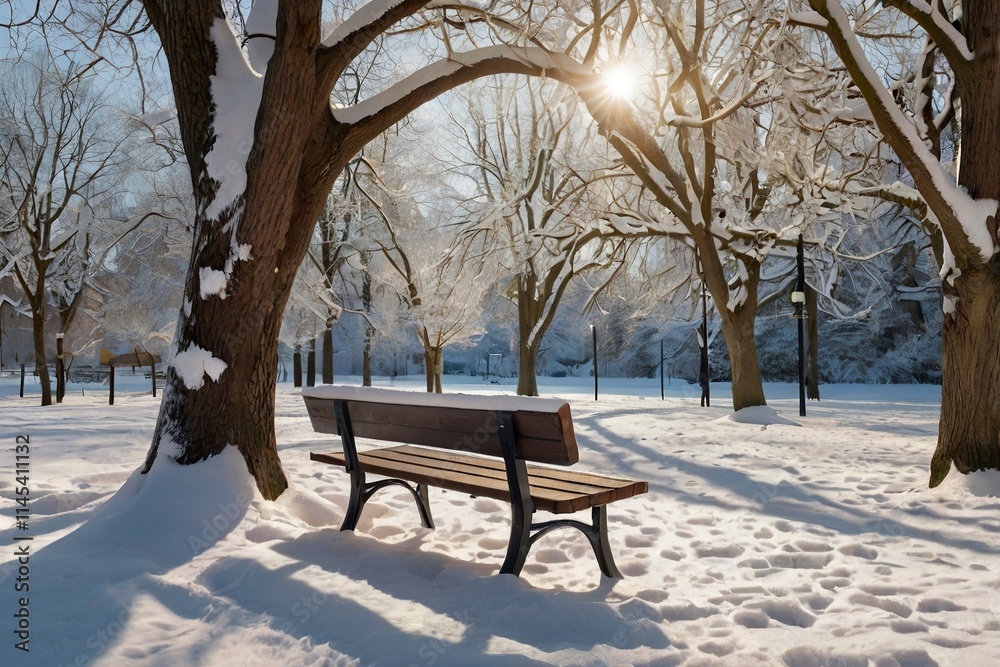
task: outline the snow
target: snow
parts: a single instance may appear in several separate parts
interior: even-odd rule
[[[811,27],[822,30],[828,26],[828,21],[817,12],[813,11],[800,11],[798,12],[788,12],[788,20],[792,23],[799,25]]]
[[[171,362],[171,366],[182,380],[187,388],[195,390],[204,386],[204,379],[206,375],[214,381],[218,380],[227,367],[225,362],[213,356],[211,352],[203,349],[196,344],[192,344],[184,351],[176,354]]]
[[[498,399],[494,396],[487,396],[459,393],[444,393],[440,394],[404,392],[381,388],[364,388],[336,385],[326,385],[302,390],[302,396],[330,400],[336,399],[384,404],[397,404],[404,401],[410,404],[426,407],[438,407],[485,410],[529,410],[538,412],[557,413],[568,401],[556,398],[509,396]]]
[[[199,271],[199,285],[200,295],[203,300],[211,296],[217,296],[221,299],[225,299],[227,295],[226,290],[228,286],[228,276],[226,272],[209,268],[210,267],[202,267]]]
[[[452,53],[449,58],[436,61],[414,72],[388,88],[352,106],[330,109],[337,122],[350,124],[357,123],[399,102],[419,88],[432,82],[449,76],[464,68],[469,68],[487,61],[501,59],[521,62],[544,70],[559,69],[574,75],[593,75],[592,71],[564,54],[553,53],[538,47],[516,47],[505,45],[494,45],[460,53]]]
[[[824,398],[792,427],[773,418],[797,414],[797,387],[766,384],[771,412],[759,409],[753,424],[737,421],[725,400],[729,385],[715,384],[713,408],[699,408],[699,387],[673,384],[661,402],[658,381],[601,379],[601,399],[595,403],[587,379],[541,380],[543,393],[569,399],[582,455],[578,468],[647,479],[651,492],[610,506],[610,540],[624,580],[602,580],[586,540],[577,531],[555,531],[534,544],[521,578],[496,575],[507,541],[509,509],[501,502],[431,489],[437,530],[422,529],[408,493],[386,489],[371,498],[356,534],[337,531],[347,503],[347,474],[309,461],[308,452],[338,447],[334,440],[313,432],[298,390],[278,385],[276,433],[290,488],[276,503],[261,500],[236,450],[188,468],[160,459],[148,476],[136,473],[148,450],[159,402],[146,394],[142,376],[120,376],[113,408],[100,385],[71,385],[64,405],[38,409],[38,386],[29,386],[30,398],[17,399],[17,381],[0,379],[0,402],[6,470],[0,561],[5,640],[0,647],[0,665],[527,665],[531,664],[737,666],[907,665],[940,666],[1000,664],[1000,473],[952,474],[938,489],[926,489],[926,466],[936,438],[939,388],[923,386],[822,386]],[[30,536],[30,655],[14,650],[10,622],[16,610],[14,536]],[[29,531],[13,528],[14,433],[31,435]],[[514,388],[445,376],[453,391],[512,393]],[[398,378],[394,388],[419,389],[422,377]]]
[[[263,89],[263,78],[252,70],[243,54],[236,36],[226,18],[217,18],[210,31],[217,50],[216,72],[211,78],[211,94],[215,108],[212,127],[216,142],[206,156],[206,169],[209,176],[220,184],[219,191],[204,213],[208,219],[215,219],[244,193],[246,186],[246,162],[254,143],[254,129]]]
[[[247,34],[251,37],[247,43],[248,58],[251,65],[257,73],[263,75],[274,50],[275,42],[273,38],[276,32],[278,5],[278,0],[255,0],[246,24]]]
[[[795,426],[800,426],[800,424],[784,417],[778,414],[774,408],[766,406],[754,406],[752,407],[744,408],[724,417],[723,419],[737,423],[762,425],[764,426],[776,424]]]

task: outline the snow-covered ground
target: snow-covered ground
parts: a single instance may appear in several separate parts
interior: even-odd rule
[[[601,401],[595,403],[588,380],[545,380],[542,392],[570,400],[581,447],[580,468],[648,479],[651,493],[610,506],[611,540],[624,580],[603,580],[584,537],[573,530],[554,533],[535,545],[521,578],[496,575],[508,536],[508,509],[500,502],[432,489],[436,531],[422,529],[408,493],[384,490],[369,503],[356,535],[337,532],[346,503],[347,479],[343,472],[309,461],[309,452],[339,445],[312,432],[298,391],[285,384],[278,387],[277,435],[290,489],[274,504],[257,496],[240,457],[231,453],[189,468],[159,464],[146,477],[135,474],[150,441],[158,404],[141,380],[120,379],[116,406],[107,406],[106,388],[71,385],[64,405],[38,409],[35,398],[18,399],[15,381],[0,379],[0,665],[495,665],[568,664],[603,665],[973,666],[1000,664],[1000,479],[997,474],[949,477],[939,490],[926,489],[927,463],[934,446],[939,400],[938,388],[907,386],[826,386],[806,418],[797,417],[797,391],[790,385],[767,385],[771,408],[735,421],[724,385],[713,385],[714,407],[699,408],[697,387],[672,385],[661,402],[658,381],[602,381]],[[16,435],[30,435],[28,530],[16,529]],[[513,392],[513,387],[445,377],[447,391]],[[15,649],[17,624],[28,625],[30,654]],[[26,545],[31,557],[19,575],[16,550]],[[423,380],[414,376],[395,385],[418,390]]]

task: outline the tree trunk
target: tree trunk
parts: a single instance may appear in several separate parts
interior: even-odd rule
[[[734,411],[749,407],[766,405],[755,339],[755,323],[758,301],[758,289],[760,274],[760,263],[746,258],[736,260],[743,263],[745,276],[738,284],[746,291],[742,303],[731,311],[728,306],[731,288],[727,280],[713,241],[708,241],[712,245],[699,246],[704,278],[720,316],[722,332],[730,359],[732,378],[732,395]]]
[[[442,393],[443,351],[441,347],[436,347],[426,344],[425,345],[426,388],[428,393]]]
[[[983,469],[1000,469],[1000,396],[996,389],[1000,384],[1000,331],[996,325],[1000,320],[1000,262],[996,258],[984,268],[967,268],[956,283],[959,307],[955,317],[946,314],[943,335],[942,382],[942,400],[938,442],[931,463],[930,487],[935,487],[943,481],[953,462],[958,472],[967,473]]]
[[[181,335],[177,349],[184,350],[196,345],[223,359],[239,360],[228,364],[217,380],[203,376],[204,385],[199,388],[190,376],[181,377],[173,365],[168,370],[162,408],[152,448],[147,458],[146,468],[151,467],[161,446],[172,447],[180,464],[194,463],[215,455],[231,444],[239,448],[264,497],[275,498],[288,486],[277,455],[274,427],[274,388],[277,372],[277,336],[281,318],[248,323],[245,330],[233,334],[227,326],[208,326],[215,323],[235,321],[240,310],[234,309],[229,319],[204,318],[197,330],[197,341],[190,340],[186,334]],[[214,300],[223,308],[229,308],[234,299]]]
[[[229,444],[238,447],[264,498],[276,499],[288,485],[277,453],[274,425],[274,402],[279,330],[297,271],[334,181],[356,148],[342,145],[346,138],[331,125],[327,90],[317,90],[321,2],[311,0],[281,4],[274,46],[262,84],[261,101],[250,136],[225,143],[226,150],[249,152],[245,163],[229,167],[228,174],[245,173],[245,186],[231,195],[209,171],[205,158],[221,140],[212,125],[218,101],[212,98],[218,57],[241,58],[238,42],[211,28],[225,20],[219,3],[189,2],[143,3],[159,36],[169,63],[185,152],[195,193],[194,239],[185,287],[185,302],[175,340],[175,359],[169,369],[160,413],[144,472],[153,466],[163,444],[165,456],[186,465],[220,454]],[[225,294],[204,292],[201,278],[205,271],[226,272]],[[210,362],[205,374],[198,372],[202,360]]]
[[[52,393],[45,346],[45,328],[46,308],[43,291],[41,298],[37,303],[37,307],[32,309],[32,328],[35,358],[35,368],[38,375],[41,387],[41,406],[48,406],[52,404]]]
[[[363,386],[368,387],[372,387],[372,370],[371,363],[372,359],[371,354],[373,329],[370,326],[366,325],[364,346],[363,351]]]
[[[818,310],[817,295],[814,289],[806,286],[806,310],[808,334],[808,346],[806,376],[807,397],[811,400],[820,400],[820,396],[818,380]]]
[[[942,405],[937,446],[930,465],[930,486],[935,487],[944,479],[953,463],[959,472],[967,473],[982,469],[1000,469],[1000,304],[1000,257],[994,256],[985,266],[975,258],[955,257],[962,273],[954,282],[953,292],[945,280],[944,293],[957,298],[954,316],[946,312],[943,333],[942,384]],[[963,31],[968,39],[968,46],[976,55],[973,69],[958,79],[961,96],[961,140],[962,158],[958,181],[972,197],[979,199],[1000,199],[1000,148],[997,129],[1000,124],[1000,57],[995,38],[1000,31],[1000,4],[993,2],[963,3]],[[997,242],[996,220],[990,220],[991,237]]]
[[[537,384],[536,366],[538,347],[537,343],[533,345],[527,345],[523,339],[519,343],[519,364],[517,394],[524,396],[539,396]]]
[[[310,339],[307,357],[306,380],[307,387],[311,387],[315,386],[316,372],[315,374],[316,358],[315,350],[316,346],[316,342],[315,337]]]
[[[334,380],[333,349],[333,334],[332,330],[333,320],[328,320],[323,336],[322,365],[322,380],[323,384],[332,384]]]
[[[517,302],[519,314],[519,364],[517,394],[527,396],[538,396],[536,369],[536,358],[545,326],[539,327],[538,323],[543,305],[538,300],[535,295],[536,283],[533,272],[529,270],[518,277]]]
[[[723,333],[731,364],[733,410],[738,410],[748,407],[766,405],[761,376],[754,333],[756,310],[744,306],[733,312],[723,312],[721,317]]]
[[[366,317],[365,324],[365,336],[363,354],[363,386],[370,387],[372,383],[371,366],[371,352],[374,329]],[[362,301],[364,312],[370,316],[372,304],[372,277],[369,270],[370,262],[370,252],[362,253],[363,274],[362,291]]]

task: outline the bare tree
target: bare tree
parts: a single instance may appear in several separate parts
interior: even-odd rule
[[[466,344],[482,333],[478,320],[486,287],[491,282],[486,253],[475,240],[457,238],[458,200],[447,188],[430,182],[435,180],[432,174],[417,175],[415,171],[389,184],[374,171],[374,165],[365,160],[368,171],[366,177],[354,173],[359,189],[369,202],[369,216],[366,234],[379,250],[381,262],[377,263],[370,253],[361,253],[364,257],[362,268],[365,275],[364,302],[370,306],[372,295],[371,277],[373,273],[385,276],[399,298],[396,309],[387,316],[405,325],[413,327],[423,347],[428,392],[442,393],[443,351],[447,344]],[[402,157],[396,154],[391,161],[399,173]],[[422,183],[428,186],[423,192],[414,192],[414,186]],[[366,351],[371,338],[366,335]],[[367,187],[360,184],[368,180]]]
[[[453,156],[464,163],[462,172],[475,183],[476,193],[465,205],[472,219],[463,229],[466,238],[480,244],[512,279],[509,294],[518,311],[518,395],[538,396],[536,363],[542,340],[572,279],[582,271],[607,265],[617,256],[620,243],[604,237],[594,223],[607,213],[606,190],[600,187],[601,180],[628,177],[610,168],[609,146],[599,144],[588,119],[581,123],[577,97],[564,88],[556,91],[553,83],[528,81],[519,86],[514,81],[498,79],[495,86],[482,93],[469,92],[470,120],[460,124],[462,140],[472,159]]]
[[[84,277],[93,269],[98,221],[92,212],[102,207],[121,178],[129,156],[126,148],[133,136],[123,115],[114,113],[98,81],[94,63],[61,67],[48,49],[5,63],[6,75],[0,90],[3,130],[9,139],[0,144],[0,173],[6,185],[7,207],[14,212],[2,229],[3,252],[29,304],[32,313],[35,362],[42,389],[42,405],[52,404],[45,331],[50,293],[54,288],[65,325],[72,319]]]

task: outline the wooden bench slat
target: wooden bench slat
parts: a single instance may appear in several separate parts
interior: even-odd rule
[[[588,502],[573,503],[574,510],[562,509],[553,513],[567,513],[628,498],[648,492],[648,482],[624,479],[598,474],[546,467],[528,464],[527,468],[532,495],[535,498],[535,489],[550,489],[560,491],[568,491],[578,496],[589,496]],[[497,461],[448,452],[440,452],[417,447],[403,445],[398,447],[386,448],[376,451],[389,452],[404,452],[448,462],[453,465],[459,462],[488,467],[499,472],[499,478],[506,481],[506,473],[502,461]],[[547,511],[554,511],[546,508],[538,507]]]
[[[449,452],[438,452],[410,446],[401,446],[359,452],[359,461],[365,471],[392,477],[400,477],[416,483],[426,483],[465,493],[509,501],[509,489],[502,461],[492,460]],[[585,473],[573,473],[578,482],[552,475],[564,475],[566,471],[527,466],[532,497],[537,508],[557,514],[574,512],[646,492],[647,484]],[[312,460],[345,466],[343,453],[311,453]]]
[[[509,490],[507,482],[480,476],[460,473],[453,470],[432,469],[416,464],[407,464],[378,458],[368,457],[364,454],[359,453],[359,461],[366,472],[392,477],[396,477],[417,483],[423,483],[477,496],[482,496],[509,502]],[[547,497],[540,497],[537,502],[540,508],[544,505],[546,509],[560,506],[573,505],[574,497],[567,493],[562,498],[554,499]],[[338,462],[336,453],[330,455],[334,460],[329,462],[343,464],[343,457]]]
[[[443,459],[432,456],[424,456],[412,451],[404,451],[402,447],[368,451],[369,457],[424,466],[431,470],[441,469],[446,471],[451,470],[502,481],[506,483],[506,474],[502,465],[496,466],[490,461],[483,462],[476,460],[461,461],[453,458]],[[544,497],[547,492],[568,493],[577,496],[583,495],[593,497],[593,504],[605,504],[612,501],[614,494],[612,489],[583,484],[575,484],[561,480],[537,476],[535,467],[528,468],[532,497]]]
[[[600,475],[575,472],[569,475],[566,470],[532,465],[528,467],[533,486],[571,491],[578,493],[597,494],[627,486],[633,482]],[[387,456],[403,455],[433,461],[440,461],[444,465],[463,465],[489,469],[495,475],[502,479],[506,479],[506,472],[502,461],[490,459],[476,458],[448,452],[439,452],[418,447],[402,446],[383,449]],[[374,449],[365,453],[374,453]]]
[[[625,479],[599,473],[591,473],[563,468],[552,468],[541,466],[528,466],[537,477],[563,481],[575,482],[581,484],[590,484],[600,488],[617,488],[637,483],[632,480]],[[420,447],[404,445],[387,449],[394,451],[404,451],[427,455],[446,460],[464,461],[468,457],[464,454],[445,451],[435,451]],[[502,461],[489,459],[476,459],[484,461],[500,470],[504,469]]]
[[[389,411],[386,404],[353,400],[351,404],[351,420],[355,436],[377,440],[421,445],[502,457],[494,411],[432,406],[393,405]],[[512,414],[516,431],[527,435],[518,439],[518,455],[525,460],[558,465],[570,465],[578,461],[579,455],[568,403],[556,412],[533,412],[525,409]],[[303,396],[315,431],[338,434],[332,400]]]

